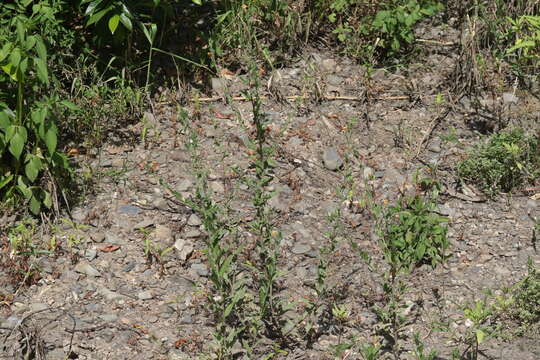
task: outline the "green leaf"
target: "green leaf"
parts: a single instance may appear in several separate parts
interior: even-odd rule
[[[30,208],[31,212],[35,215],[38,215],[40,211],[41,207],[41,204],[39,200],[34,196],[32,196],[30,200]]]
[[[51,208],[52,204],[52,199],[51,194],[47,191],[42,191],[44,192],[44,196],[43,205],[44,205],[49,209]]]
[[[4,110],[0,112],[0,129],[6,131],[7,128],[12,125],[12,120],[15,116],[16,115],[12,113],[10,109],[4,109]],[[9,140],[6,137],[5,141]]]
[[[118,26],[120,20],[120,16],[117,14],[116,14],[109,18],[108,25],[109,29],[111,32],[111,34],[114,34]]]
[[[29,51],[36,45],[36,35],[31,35],[33,36],[28,36],[26,40],[24,45],[26,50]]]
[[[9,136],[10,140],[9,141],[10,143],[9,150],[16,159],[19,160],[25,145],[27,138],[27,129],[22,126],[16,126],[12,125],[8,130],[6,134],[11,133],[9,134],[13,136]]]
[[[94,13],[95,9],[104,1],[102,0],[97,0],[93,1],[89,0],[87,0],[82,3],[86,3],[91,1],[90,5],[86,8],[86,10],[84,14],[85,16],[89,16],[89,15]]]
[[[21,60],[21,53],[19,48],[15,48],[11,53],[10,57],[9,58],[10,64],[14,67],[18,67],[19,64]]]
[[[36,51],[38,55],[39,58],[44,60],[45,61],[46,61],[47,55],[46,47],[41,37],[37,36],[36,43]]]
[[[3,177],[0,181],[0,189],[1,189],[6,186],[9,182],[11,182],[14,176],[14,175],[11,174],[11,175]]]
[[[27,161],[25,167],[25,174],[32,184],[38,176],[39,175],[39,171],[42,169],[42,165],[41,161],[38,156],[32,154],[28,154],[27,159]]]
[[[45,143],[47,147],[49,153],[51,156],[55,152],[57,144],[57,131],[55,127],[50,127],[47,131],[45,135]]]
[[[20,43],[24,43],[25,39],[25,27],[19,17],[16,21],[16,27],[17,39],[19,42]]]
[[[475,333],[476,333],[476,338],[477,344],[481,344],[485,338],[485,332],[483,330],[479,329],[477,329]]]
[[[5,58],[10,54],[12,46],[12,43],[8,42],[5,42],[0,52],[0,62],[4,61]]]
[[[49,83],[48,71],[47,66],[45,60],[41,58],[36,57],[33,59],[36,67],[38,78],[44,83],[48,85]]]
[[[202,0],[192,0],[193,3],[200,6],[202,5]]]
[[[88,21],[87,24],[87,26],[91,25],[100,21],[102,17],[112,10],[112,8],[114,7],[110,6],[106,8],[91,16]]]
[[[131,20],[129,18],[123,11],[120,15],[120,20],[122,24],[123,24],[125,28],[131,32],[133,27],[132,24]]]
[[[69,101],[64,100],[59,103],[61,104],[70,110],[75,111],[80,111],[81,109],[81,108]]]
[[[17,183],[17,188],[27,200],[28,199],[32,196],[32,193],[30,189],[26,184],[23,178],[23,176],[18,176]]]

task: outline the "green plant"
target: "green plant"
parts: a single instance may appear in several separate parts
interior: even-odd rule
[[[467,306],[463,308],[464,316],[470,321],[471,327],[471,331],[473,335],[469,341],[469,345],[463,354],[470,352],[472,359],[476,360],[478,357],[479,347],[486,339],[492,333],[492,329],[488,326],[486,324],[493,314],[492,308],[487,303],[487,297],[483,300],[478,300],[471,306]]]
[[[515,38],[514,46],[511,47],[506,50],[506,57],[513,60],[516,64],[519,71],[526,73],[533,74],[540,64],[540,16],[530,16],[524,15],[514,19],[508,17],[507,20],[510,25],[506,36]]]
[[[184,199],[181,194],[169,188],[180,201],[195,211],[200,215],[204,229],[207,233],[205,253],[209,264],[212,287],[211,292],[208,297],[210,310],[214,316],[215,324],[214,338],[217,344],[216,355],[218,359],[231,359],[233,346],[247,337],[246,332],[250,331],[249,322],[249,312],[246,308],[249,298],[247,291],[247,279],[238,263],[238,256],[242,249],[237,240],[232,228],[223,217],[223,210],[212,198],[212,194],[208,187],[207,174],[202,166],[197,132],[191,128],[187,110],[178,107],[178,118],[184,129],[189,135],[189,139],[186,144],[186,150],[191,154],[192,162],[197,178],[196,192],[194,199]]]
[[[395,277],[399,272],[410,272],[413,268],[426,263],[434,267],[446,259],[445,251],[448,247],[446,219],[435,213],[436,201],[440,187],[439,183],[430,178],[423,178],[417,182],[419,186],[429,189],[433,192],[427,197],[418,194],[411,196],[404,196],[398,199],[396,204],[377,209],[378,227],[380,242],[385,258],[391,267],[391,276]]]
[[[528,273],[515,287],[513,293],[512,315],[521,321],[526,326],[536,324],[540,321],[540,271],[534,267],[530,258],[528,264]]]
[[[414,354],[417,360],[434,360],[437,356],[437,351],[433,350],[432,350],[427,354],[426,355],[424,351],[425,346],[422,341],[419,333],[415,333],[414,336]]]
[[[59,181],[69,175],[70,169],[66,156],[57,150],[58,132],[55,122],[55,118],[60,106],[76,111],[74,105],[53,95],[49,96],[43,95],[50,83],[46,46],[39,32],[42,26],[54,20],[55,11],[44,2],[31,6],[31,1],[17,1],[13,4],[4,6],[11,14],[10,21],[0,28],[0,41],[3,45],[0,51],[0,65],[4,74],[0,78],[0,88],[3,101],[0,102],[0,181],[1,199],[15,206],[23,199],[28,203],[30,210],[37,215],[43,207],[49,209],[57,203]]]
[[[380,355],[381,345],[370,344],[368,345],[363,345],[360,349],[360,354],[364,360],[375,360],[379,358]]]
[[[472,149],[466,159],[457,164],[457,173],[461,180],[467,183],[473,183],[489,196],[493,197],[502,192],[510,192],[524,183],[534,180],[540,172],[540,159],[538,139],[533,136],[526,136],[521,129],[514,130],[497,133],[492,135],[486,144],[479,145]]]
[[[419,171],[415,175],[415,182],[420,190],[428,191],[427,195],[423,196],[418,193],[412,196],[401,196],[394,205],[386,206],[377,206],[374,211],[377,222],[377,231],[382,251],[389,268],[385,273],[385,280],[382,285],[385,296],[385,303],[381,306],[375,306],[374,310],[381,322],[380,332],[389,340],[393,356],[396,360],[400,358],[402,349],[399,342],[402,337],[403,330],[408,321],[405,312],[406,307],[402,300],[407,288],[405,283],[401,280],[400,275],[410,273],[417,267],[425,263],[429,264],[433,267],[447,259],[445,252],[448,247],[446,219],[434,213],[440,188],[439,182],[431,178],[418,178]]]
[[[415,1],[417,0],[411,0],[396,4],[391,3],[390,8],[377,12],[372,24],[373,28],[383,36],[378,44],[379,47],[384,49],[391,56],[397,54],[412,43],[415,39],[413,31],[415,24],[424,17],[432,16],[443,8],[442,4],[437,1],[425,0]]]

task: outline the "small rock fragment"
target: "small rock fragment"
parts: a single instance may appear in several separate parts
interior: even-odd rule
[[[324,150],[323,155],[323,161],[324,165],[328,170],[335,171],[339,169],[343,164],[343,161],[338,152],[335,148],[331,147]]]
[[[79,273],[87,275],[93,277],[97,277],[101,276],[100,272],[93,267],[88,263],[86,262],[80,262],[75,266],[74,270]]]

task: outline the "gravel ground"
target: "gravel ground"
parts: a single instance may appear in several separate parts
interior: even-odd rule
[[[533,216],[540,216],[537,202],[527,192],[488,201],[472,188],[458,188],[454,168],[466,149],[480,140],[474,126],[479,118],[467,98],[453,99],[448,95],[450,73],[458,57],[432,51],[408,68],[392,73],[379,69],[369,77],[365,68],[332,54],[308,49],[301,61],[264,77],[264,109],[272,123],[269,138],[277,164],[270,190],[276,191],[269,204],[275,211],[272,221],[283,233],[281,268],[286,272],[282,279],[283,295],[291,301],[312,297],[320,247],[327,246],[330,225],[325,219],[335,208],[341,208],[344,231],[329,269],[329,283],[340,287],[339,301],[350,311],[349,322],[324,331],[312,346],[299,342],[278,359],[361,359],[355,348],[336,358],[331,347],[354,337],[361,343],[383,341],[377,331],[379,325],[373,306],[382,303],[381,281],[385,266],[374,232],[374,219],[355,203],[344,202],[338,194],[349,173],[359,200],[370,188],[376,201],[394,201],[400,194],[414,192],[413,173],[424,165],[437,165],[437,176],[444,186],[438,211],[449,218],[450,260],[435,269],[424,265],[405,279],[408,289],[403,300],[410,323],[405,329],[410,338],[402,344],[411,350],[413,332],[419,332],[427,348],[438,350],[440,359],[450,359],[453,348],[466,349],[459,340],[472,326],[463,316],[463,306],[483,297],[487,289],[496,295],[526,275],[528,257],[539,267],[540,257],[531,244]],[[72,211],[72,221],[58,223],[54,233],[44,234],[44,241],[56,236],[65,254],[37,259],[43,277],[37,284],[19,290],[11,305],[0,308],[0,352],[10,359],[25,346],[33,346],[51,359],[191,359],[211,353],[212,319],[205,306],[210,274],[203,252],[205,235],[199,216],[176,200],[160,181],[187,197],[193,196],[196,179],[190,153],[184,149],[189,138],[176,119],[175,93],[164,93],[143,121],[126,130],[143,140],[134,144],[112,143],[93,155],[79,155],[76,160],[89,166],[95,176],[97,192]],[[237,99],[228,104],[219,96],[239,96],[245,84],[232,74],[221,81],[213,81],[213,95],[187,107],[190,123],[199,136],[202,161],[196,165],[208,169],[209,185],[217,201],[230,207],[230,215],[248,221],[254,214],[248,190],[231,169],[236,166],[242,174],[250,174],[250,152],[246,144],[251,132],[251,104]],[[491,359],[540,359],[540,337],[536,335],[490,339],[481,345],[482,354]],[[540,102],[521,90],[482,99],[512,123],[538,120]],[[145,253],[147,239],[161,249],[174,249],[151,263]],[[370,270],[350,246],[353,241],[373,258],[374,270]],[[15,292],[18,286],[0,282],[6,293]],[[303,307],[299,304],[288,316],[300,316]],[[269,348],[264,339],[260,343],[260,356]],[[314,93],[318,88],[319,97],[290,98]],[[445,102],[437,105],[434,98],[443,93]],[[403,360],[414,356],[403,353]]]

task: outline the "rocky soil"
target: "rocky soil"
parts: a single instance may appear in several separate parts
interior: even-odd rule
[[[355,337],[360,344],[383,340],[376,334],[378,320],[371,307],[381,303],[381,279],[385,267],[374,230],[374,219],[357,203],[371,192],[376,202],[393,201],[401,194],[414,192],[413,173],[426,165],[438,168],[434,176],[444,184],[438,211],[449,219],[450,259],[436,270],[424,265],[407,278],[406,312],[413,320],[406,333],[419,332],[427,348],[438,350],[440,359],[451,359],[452,348],[466,349],[459,340],[472,326],[463,316],[463,306],[483,297],[487,289],[497,295],[527,274],[527,258],[540,267],[540,258],[531,243],[533,217],[540,216],[537,200],[529,198],[533,193],[520,192],[488,201],[472,187],[459,187],[453,168],[469,147],[479,141],[478,124],[481,112],[497,112],[501,118],[531,130],[540,113],[540,102],[524,91],[510,89],[481,99],[485,109],[474,108],[469,98],[454,99],[450,94],[452,69],[458,57],[451,52],[429,47],[420,61],[392,72],[377,68],[373,73],[347,59],[328,53],[308,49],[300,61],[264,77],[264,109],[272,123],[269,138],[277,164],[271,188],[276,194],[269,202],[275,213],[273,221],[283,234],[281,268],[287,272],[283,277],[284,295],[292,302],[314,295],[310,286],[316,278],[318,249],[328,244],[328,213],[341,207],[344,232],[329,271],[329,283],[340,287],[340,302],[351,312],[347,324],[328,330],[309,348],[300,342],[278,359],[333,359],[331,346]],[[76,155],[76,160],[96,179],[95,194],[71,211],[72,220],[59,222],[42,240],[47,244],[54,235],[64,253],[38,259],[42,279],[27,289],[2,281],[3,293],[17,293],[11,305],[0,307],[0,353],[11,359],[26,346],[34,346],[49,359],[189,359],[211,353],[212,318],[205,307],[210,275],[203,253],[204,235],[200,217],[178,201],[161,182],[187,197],[193,195],[195,184],[194,165],[208,169],[209,184],[217,201],[230,208],[230,216],[241,220],[238,226],[245,226],[254,213],[248,190],[237,174],[252,175],[247,141],[252,132],[250,103],[237,98],[245,87],[238,74],[213,80],[213,92],[186,106],[192,128],[198,132],[203,163],[193,164],[185,146],[189,137],[177,119],[176,94],[164,91],[144,120],[125,130],[139,139],[133,144],[116,142],[113,135],[109,144],[94,154]],[[491,359],[540,359],[540,338],[532,336],[491,339],[481,345],[482,354]],[[372,257],[375,270],[371,272],[349,243],[354,242]],[[156,249],[173,248],[160,259],[146,257],[149,243]],[[355,188],[353,202],[343,201],[343,189]],[[356,350],[345,352],[340,358],[361,359]],[[301,302],[289,316],[301,316]],[[436,103],[436,94],[443,94],[444,103]],[[232,95],[230,104],[222,99]],[[411,339],[403,344],[411,349]]]

